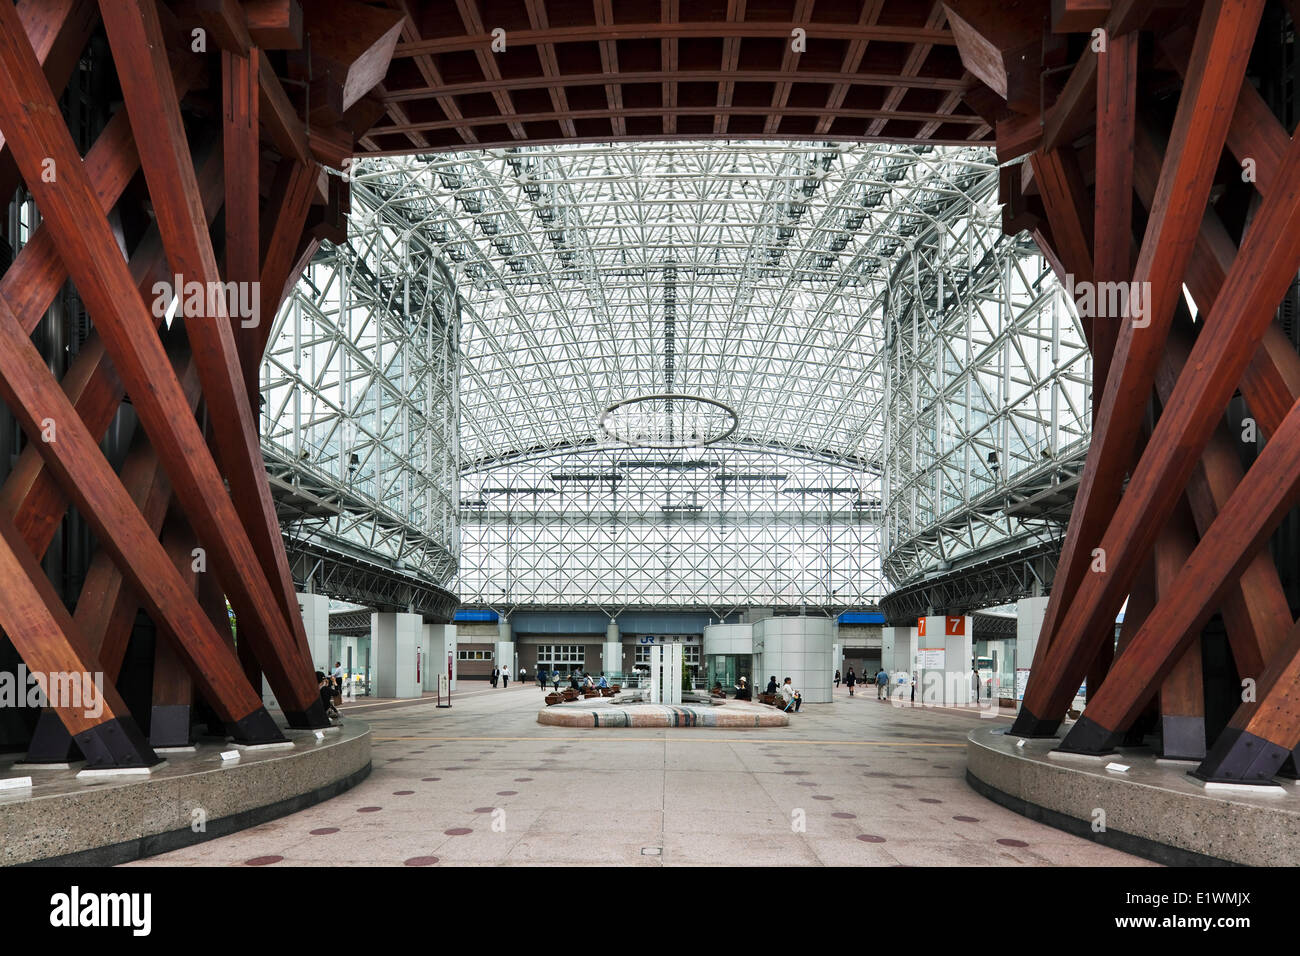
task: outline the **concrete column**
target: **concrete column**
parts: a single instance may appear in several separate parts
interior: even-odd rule
[[[830,619],[805,617],[768,618],[755,624],[753,642],[756,654],[761,654],[760,675],[775,675],[779,685],[788,675],[806,703],[829,703],[832,699],[833,678],[832,655],[832,627]]]
[[[681,678],[684,655],[683,645],[679,643],[663,645],[663,666],[662,673],[663,689],[662,702],[671,705],[680,705],[682,701],[682,683]]]
[[[423,637],[423,621],[419,614],[383,612],[371,614],[371,629],[375,695],[382,698],[415,698],[421,696],[421,689],[416,680],[416,656]]]
[[[891,676],[896,672],[913,673],[917,643],[916,628],[905,626],[887,626],[882,629],[882,665]]]
[[[664,649],[662,645],[656,644],[650,647],[648,702],[656,704],[662,702],[663,690],[663,681]]]
[[[616,621],[611,621],[608,625],[605,640],[602,648],[601,669],[606,675],[610,676],[623,672],[622,657],[622,647],[619,627]]]
[[[917,650],[920,675],[917,700],[933,706],[959,706],[967,704],[972,700],[971,655],[971,623],[969,617],[958,615],[946,616],[935,615],[925,617],[918,622]]]
[[[513,637],[512,626],[508,618],[503,616],[498,621],[498,639],[494,645],[495,666],[499,668],[503,665],[508,665],[512,682],[517,679],[518,670]]]
[[[973,622],[970,616],[946,616],[945,639],[946,664],[944,688],[946,705],[968,705],[976,700],[972,674],[972,642]]]
[[[1015,696],[1018,707],[1034,656],[1048,605],[1049,598],[1045,596],[1021,599],[1017,603],[1017,636],[1014,651],[1015,686],[1008,691],[1008,696]]]
[[[448,674],[449,655],[451,663],[452,689],[455,689],[456,647],[456,624],[433,624],[425,623],[423,627],[423,643],[425,659],[422,677],[423,689],[430,692],[436,691],[438,674]]]
[[[298,593],[297,600],[301,610],[312,661],[316,668],[329,674],[333,669],[335,660],[330,658],[329,639],[329,598],[325,595]]]

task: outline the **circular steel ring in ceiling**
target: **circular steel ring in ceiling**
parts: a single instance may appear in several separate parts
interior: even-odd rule
[[[630,446],[667,449],[699,447],[723,441],[738,428],[739,418],[735,409],[720,401],[695,395],[672,393],[659,393],[638,396],[613,403],[601,413],[599,426],[606,437]]]

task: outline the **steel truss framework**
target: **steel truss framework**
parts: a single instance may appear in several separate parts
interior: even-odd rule
[[[876,604],[882,591],[879,569],[879,478],[847,465],[719,444],[683,452],[636,449],[573,452],[501,465],[467,475],[463,485],[461,598],[466,602],[507,610],[516,605],[595,605],[612,611],[631,606],[684,606],[707,609],[721,616],[740,606],[850,607]]]
[[[1002,568],[1010,551],[1023,550],[1026,561],[1060,543],[1072,489],[1086,453],[1091,421],[1091,357],[1081,321],[1044,259],[1032,245],[1002,236],[997,210],[974,205],[922,237],[896,269],[887,320],[887,411],[882,420],[885,438],[885,573],[896,590],[910,589],[921,580],[938,575],[953,579],[996,555]],[[987,595],[967,586],[966,594],[977,606],[1007,600],[1006,588],[992,581]],[[1033,588],[1048,586],[1027,566],[1021,578]],[[937,604],[929,610],[954,612],[970,605]],[[885,601],[891,615],[898,599]]]
[[[1196,776],[1208,781],[1261,785],[1294,770],[1300,727],[1294,691],[1300,680],[1300,637],[1283,583],[1294,571],[1275,562],[1268,542],[1300,497],[1300,359],[1277,315],[1300,270],[1300,145],[1264,97],[1289,110],[1295,83],[1290,5],[1259,0],[1207,0],[1202,4],[1090,4],[1070,0],[1017,18],[982,0],[949,2],[969,28],[958,40],[964,62],[1005,104],[995,118],[1000,159],[1029,155],[1019,174],[1004,175],[1001,185],[1008,230],[1030,229],[1064,281],[1125,284],[1143,297],[1107,314],[1095,308],[1084,318],[1096,369],[1094,430],[1015,734],[1052,735],[1085,676],[1090,691],[1086,710],[1060,744],[1063,750],[1099,755],[1142,733],[1154,704],[1165,756],[1199,758]],[[1026,102],[1027,82],[1005,66],[1022,51],[1064,49],[1067,67],[1042,99]],[[1252,691],[1204,667],[1201,646],[1213,615],[1220,615],[1237,674]],[[1236,710],[1218,735],[1206,725],[1208,695]],[[1260,440],[1225,416],[1237,393]],[[1125,599],[1129,603],[1117,643],[1111,625]]]
[[[455,573],[458,552],[457,387],[458,302],[454,286],[424,236],[394,214],[376,215],[374,194],[363,189],[353,194],[355,224],[346,243],[325,245],[309,265],[277,317],[261,372],[262,444],[290,551],[330,549],[343,553],[363,552],[370,563],[388,562],[395,577],[413,575],[435,585],[445,585]],[[360,601],[364,595],[325,591],[346,600]]]
[[[995,188],[991,155],[982,149],[745,143],[605,145],[516,149],[361,163],[352,169],[355,196],[374,194],[373,207],[432,238],[456,274],[464,306],[460,402],[464,543],[460,590],[465,600],[484,603],[671,604],[729,607],[738,604],[874,603],[879,599],[878,486],[885,371],[882,344],[890,277],[914,237],[945,230]],[[623,473],[626,447],[599,430],[602,410],[640,394],[690,394],[737,410],[739,426],[717,453],[682,452],[677,462],[707,457],[709,467],[632,468],[619,483],[553,483],[550,472]],[[785,474],[782,482],[752,480],[743,496],[714,478],[726,471]],[[811,556],[815,541],[824,549],[830,527],[832,567]],[[671,555],[677,570],[670,577],[647,570]],[[838,489],[811,501],[807,488]],[[560,467],[551,459],[563,451],[576,457]],[[490,488],[529,489],[494,495]]]

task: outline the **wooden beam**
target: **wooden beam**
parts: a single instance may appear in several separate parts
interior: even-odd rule
[[[244,12],[237,0],[184,0],[176,6],[175,11],[185,24],[196,24],[208,33],[221,51],[246,57],[253,43],[246,25]]]
[[[1046,677],[1031,702],[1028,688],[1024,706],[1033,713],[1053,713],[1067,702],[1065,689],[1080,666],[1071,656],[1086,651],[1096,624],[1115,614],[1139,562],[1153,543],[1154,531],[1164,524],[1177,498],[1169,490],[1184,488],[1284,293],[1300,265],[1300,144],[1298,140],[1288,151],[1279,182],[1288,184],[1264,205],[1252,223],[1215,306],[1204,319],[1204,325],[1152,437],[1099,543],[1109,565],[1105,574],[1085,574],[1046,661]],[[1242,481],[1197,550],[1214,541],[1213,559],[1218,565],[1215,576],[1199,582],[1198,600],[1214,585],[1217,594],[1241,574],[1253,553],[1257,534],[1263,534],[1270,503],[1288,500],[1291,470],[1269,471],[1290,461],[1283,438],[1293,413],[1286,420]],[[1265,510],[1241,524],[1239,510],[1244,507]],[[1292,427],[1300,447],[1300,419]]]
[[[9,6],[0,3],[0,124],[11,136],[15,154],[78,291],[96,321],[97,328],[182,501],[230,588],[243,591],[250,614],[285,624],[269,586],[261,575],[248,573],[259,565],[195,421],[184,406],[183,394],[136,291],[113,234],[98,204],[62,118]],[[288,680],[297,685],[289,707],[302,707],[303,711],[288,711],[323,726],[325,717],[303,656],[286,630],[278,650]],[[45,405],[65,407],[71,421],[60,423],[63,430],[84,429],[58,387]],[[85,495],[67,469],[79,463],[59,460],[64,488]],[[56,183],[43,182],[39,173],[49,159],[58,171]],[[259,711],[249,714],[255,725],[264,717],[278,737],[278,730],[259,704]],[[135,558],[136,548],[118,546],[124,561]],[[124,495],[119,484],[99,489],[105,495]],[[146,136],[157,136],[156,117],[150,117]],[[110,534],[119,534],[115,522],[105,523]],[[121,506],[121,498],[96,504]],[[98,456],[102,460],[92,439],[88,451]],[[64,448],[63,439],[45,448]],[[114,6],[114,16],[130,16]],[[196,202],[197,187],[187,199]],[[163,600],[154,612],[167,610]]]
[[[257,429],[236,348],[224,294],[210,297],[203,314],[185,322],[203,386],[216,446],[231,493],[220,502],[223,508],[233,500],[239,521],[236,527],[223,527],[220,549],[200,531],[201,540],[216,551],[228,594],[246,621],[256,619],[256,634],[264,635],[276,654],[259,654],[259,659],[276,657],[284,670],[266,666],[267,676],[292,721],[318,723],[323,719],[307,699],[313,666],[257,439]],[[114,54],[137,65],[120,78],[134,128],[151,130],[147,138],[136,138],[159,227],[173,269],[188,282],[198,280],[204,288],[222,288],[215,255],[197,197],[198,189],[179,105],[164,59],[158,53],[164,42],[154,0],[120,0],[102,13]],[[257,314],[239,319],[246,333],[271,320],[260,315],[260,289],[244,286],[239,301],[256,303]],[[216,518],[220,509],[211,506],[200,519],[194,501],[185,501],[187,516],[197,529]]]
[[[1043,12],[1036,4],[1008,4],[992,0],[944,0],[948,25],[966,69],[1007,102],[1010,109],[1027,114],[1036,113],[1041,106],[1037,85],[1024,82],[1024,77],[1040,75],[1043,44],[1042,31],[1046,24]]]
[[[193,685],[171,635],[161,632],[155,637],[150,730],[150,742],[153,747],[182,747],[191,744],[191,709],[193,701]],[[195,571],[193,553],[197,546],[197,538],[179,513],[173,511],[162,531],[163,546],[183,580],[188,582],[197,601],[198,593],[198,575]]]
[[[1117,341],[1081,483],[1071,518],[1036,656],[1034,671],[1016,727],[1020,735],[1052,734],[1059,725],[1064,684],[1081,676],[1080,665],[1069,660],[1086,638],[1081,631],[1073,631],[1061,652],[1056,654],[1056,636],[1093,559],[1093,551],[1116,506],[1141,424],[1140,412],[1150,394],[1167,330],[1182,292],[1182,282],[1208,198],[1229,123],[1231,105],[1237,97],[1263,5],[1262,0],[1243,0],[1239,3],[1207,0],[1198,28],[1191,77],[1178,102],[1173,130],[1133,278],[1147,298],[1140,327],[1126,316]],[[1058,660],[1054,667],[1044,669],[1048,654]]]
[[[1089,197],[1076,161],[1072,154],[1060,150],[1034,153],[1029,159],[1052,230],[1057,250],[1063,261],[1069,264],[1076,283],[1092,280],[1094,272],[1093,257],[1093,222],[1089,212]]]
[[[34,445],[27,444],[0,490],[0,510],[11,516],[15,525],[37,557],[43,555],[67,508],[67,500]],[[91,332],[59,384],[92,435],[100,438],[108,428],[126,392],[97,333]],[[130,261],[131,275],[142,297],[151,295],[155,282],[170,280],[166,259],[156,227],[152,225]],[[205,215],[210,223],[221,207],[221,156],[213,149],[203,162],[200,178]],[[27,303],[30,313],[14,315],[29,334],[46,306]],[[66,271],[56,257],[58,284],[66,278]],[[8,298],[8,285],[0,281],[0,294]],[[29,243],[19,258],[33,247]]]
[[[1110,12],[1110,0],[1051,0],[1051,28],[1054,33],[1089,33],[1093,30],[1104,25]]]
[[[1093,279],[1099,283],[1127,282],[1132,274],[1133,143],[1136,123],[1136,94],[1138,34],[1111,38],[1105,51],[1097,55],[1096,101],[1097,105],[1094,222]],[[1094,321],[1092,346],[1093,358],[1093,414],[1098,412],[1118,333],[1119,320]]]
[[[259,118],[269,137],[282,156],[307,163],[310,158],[310,146],[304,125],[267,58],[263,55],[259,60]]]
[[[1300,623],[1296,624],[1267,669],[1256,682],[1256,699],[1241,704],[1203,762],[1193,773],[1205,781],[1228,783],[1269,783],[1289,757],[1295,766],[1300,755],[1300,714],[1295,697],[1295,688],[1300,685]]]
[[[158,541],[69,402],[53,380],[31,341],[25,336],[7,305],[0,299],[0,394],[101,542],[109,550],[156,621],[185,637],[187,650],[201,668],[211,673],[222,694],[228,695],[232,710],[240,715],[240,733],[252,741],[284,739],[257,695],[242,679],[228,653],[223,654],[206,618],[171,566]],[[4,62],[7,44],[0,39],[0,62]],[[54,441],[46,440],[51,423],[56,430]],[[16,148],[21,165],[24,150]],[[0,9],[0,26],[6,13]]]
[[[98,10],[93,0],[20,0],[16,8],[22,25],[52,89],[61,91],[65,89],[98,22]],[[10,152],[2,130],[0,130],[0,202],[7,203],[21,182],[21,176]]]
[[[225,260],[227,281],[244,284],[245,288],[260,290],[260,264],[259,179],[260,173],[259,94],[258,78],[263,54],[255,47],[246,57],[222,52],[223,103],[223,138],[225,193]],[[246,328],[237,317],[230,318],[231,334],[235,340],[244,382],[255,382],[262,355],[257,346],[256,327]],[[263,314],[259,297],[259,316]]]
[[[299,0],[242,0],[247,28],[256,45],[264,49],[300,49],[303,44],[303,12]]]
[[[313,0],[305,9],[305,31],[310,36],[313,76],[327,72],[342,91],[342,110],[348,109],[384,79],[402,28],[403,16],[399,11],[368,6],[355,0]]]
[[[112,683],[102,680],[102,670],[42,570],[9,523],[0,518],[0,576],[5,582],[5,600],[0,601],[0,625],[30,671],[46,675],[47,683],[59,675],[68,675],[67,691],[53,694],[53,708],[87,759],[87,770],[151,766],[159,762]],[[99,675],[101,687],[95,687],[95,675]]]
[[[1292,412],[1272,442],[1268,443],[1206,535],[1201,540],[1134,639],[1116,661],[1106,683],[1060,745],[1064,751],[1105,754],[1113,749],[1121,732],[1179,662],[1228,589],[1286,514],[1300,499],[1300,413]],[[1181,404],[1170,403],[1148,447],[1158,453],[1162,446],[1160,430],[1168,416],[1180,417]],[[1152,493],[1140,471],[1133,479],[1140,482],[1138,498],[1147,501]],[[1162,519],[1173,509],[1167,506],[1158,517]]]

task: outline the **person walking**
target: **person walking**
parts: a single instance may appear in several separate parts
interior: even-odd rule
[[[539,666],[537,672],[537,681],[541,690],[545,693],[548,676],[547,670],[543,667]]]
[[[854,696],[854,689],[857,679],[854,671],[851,666],[847,672],[844,681],[848,689],[850,696]]]
[[[490,683],[493,688],[497,688],[500,675],[500,669],[494,666],[490,678]]]
[[[509,666],[507,664],[502,666],[501,671],[502,688],[508,688],[509,678]]]
[[[841,683],[841,672],[837,669],[834,675],[834,681],[835,687],[839,687]]]
[[[876,682],[878,694],[878,700],[888,700],[889,696],[888,683],[890,677],[882,666],[876,675]]]
[[[521,666],[519,673],[518,678],[519,683],[524,683],[527,679],[527,671],[526,666]]]

